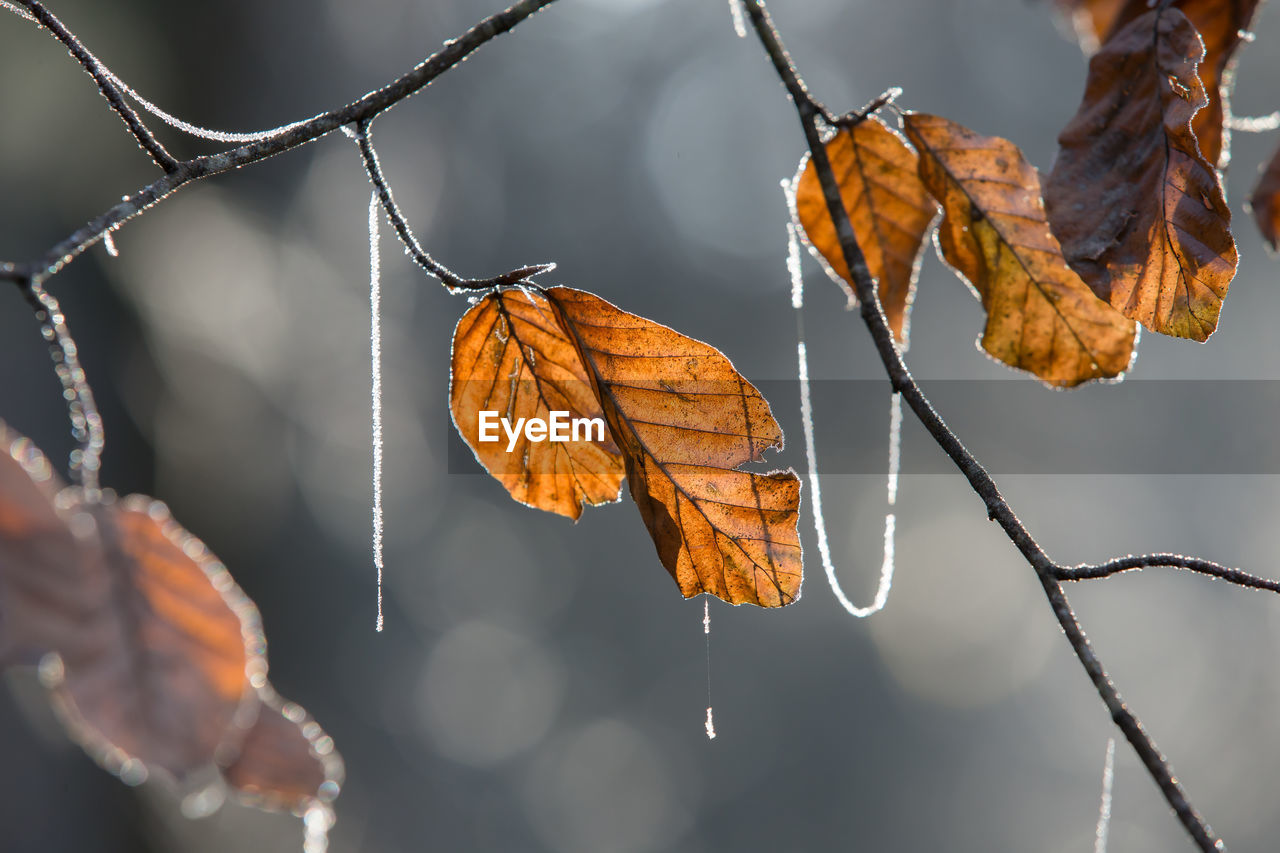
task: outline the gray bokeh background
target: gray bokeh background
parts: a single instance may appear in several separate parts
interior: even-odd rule
[[[370,520],[367,186],[354,145],[337,133],[304,149],[186,189],[116,235],[119,259],[97,247],[54,279],[107,422],[106,484],[157,495],[222,558],[263,611],[277,687],[308,707],[336,738],[349,770],[331,849],[345,851],[946,851],[1091,851],[1109,719],[1058,631],[1035,580],[957,474],[907,474],[898,499],[898,581],[885,611],[864,622],[848,618],[826,588],[805,504],[806,583],[802,601],[777,613],[711,603],[710,673],[718,739],[703,736],[708,674],[699,602],[680,599],[628,498],[571,522],[515,505],[489,477],[451,470],[446,402],[450,333],[467,305],[413,268],[384,230],[387,631],[375,635]],[[554,259],[560,268],[546,280],[582,288],[719,347],[769,394],[791,442],[777,461],[803,468],[780,178],[792,175],[804,143],[793,112],[757,43],[735,38],[725,0],[561,0],[376,122],[374,138],[403,209],[430,251],[466,276]],[[486,0],[290,0],[201,4],[60,0],[51,6],[124,80],[193,123],[251,130],[313,115],[385,83],[498,6]],[[1154,572],[1068,590],[1102,656],[1206,815],[1236,851],[1273,849],[1280,823],[1273,799],[1280,782],[1280,613],[1274,600],[1184,575]],[[893,84],[904,87],[903,103],[1015,141],[1041,169],[1051,166],[1057,131],[1077,108],[1086,63],[1043,4],[1002,0],[775,0],[775,20],[815,92],[835,109],[855,108]],[[0,257],[31,258],[157,173],[61,46],[18,18],[0,17]],[[11,676],[0,694],[0,850],[273,851],[300,849],[298,821],[231,807],[204,821],[183,820],[162,784],[131,791],[97,769],[61,736],[29,678]],[[1021,517],[1054,557],[1071,563],[1157,549],[1190,552],[1276,576],[1280,483],[1274,475],[1151,473],[1004,473],[1000,482]],[[1205,346],[1144,335],[1135,380],[1280,379],[1277,273],[1240,206],[1275,138],[1239,135],[1228,188],[1243,260],[1216,334]],[[974,408],[949,380],[1024,380],[974,350],[983,315],[969,291],[929,253],[921,275],[909,362],[927,390],[937,383],[958,426],[1035,448],[1025,433],[1042,388],[1023,390],[1005,412]],[[1069,395],[1091,430],[1051,441],[1136,441],[1145,454],[1171,432],[1209,462],[1172,471],[1212,472],[1250,408],[1247,395],[1211,409],[1173,381],[1164,406],[1116,405],[1131,385],[1087,388]],[[0,291],[0,415],[61,461],[71,446],[61,400],[34,321],[16,292]],[[823,479],[832,542],[850,595],[869,601],[880,564],[884,477],[846,473]],[[878,360],[843,296],[807,259],[810,371],[818,380],[879,379]],[[1118,746],[1112,850],[1135,853],[1191,848],[1125,744]],[[1243,115],[1269,112],[1280,59],[1280,14],[1272,4],[1243,55],[1235,107]],[[818,452],[838,454],[852,432],[884,443],[888,386],[855,408],[818,401]],[[180,157],[216,149],[166,131],[162,136]],[[904,434],[909,454],[937,454],[909,419]]]

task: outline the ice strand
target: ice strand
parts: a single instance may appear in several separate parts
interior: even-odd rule
[[[716,735],[714,726],[711,696],[710,628],[709,600],[704,599],[704,613],[702,622],[706,641],[707,683],[707,693],[708,705],[706,711],[705,729],[708,739],[714,739]]]
[[[250,143],[272,139],[306,123],[309,118],[266,130],[250,132],[234,132],[211,129],[189,123],[167,112],[144,97],[122,80],[95,58],[95,62],[101,73],[141,107],[167,124],[192,136],[209,140],[228,143]]]
[[[335,821],[334,811],[330,805],[314,801],[306,810],[303,817],[304,831],[303,853],[325,853],[328,849],[328,834]]]
[[[309,121],[305,119],[268,130],[242,133],[216,130],[191,124],[167,112],[144,97],[122,80],[96,57],[89,55],[98,72],[144,109],[167,124],[192,136],[209,140],[230,143],[251,143],[275,138]],[[29,11],[6,0],[0,0],[0,7],[28,20],[35,21],[34,17]]]
[[[808,372],[806,344],[803,321],[803,278],[801,270],[798,238],[794,225],[788,222],[788,249],[787,264],[792,286],[792,304],[796,311],[798,344],[797,349],[802,421],[806,446],[806,461],[808,467],[813,520],[821,559],[830,586],[839,603],[854,617],[865,618],[883,609],[887,602],[894,575],[896,518],[891,511],[885,517],[883,560],[877,589],[871,604],[861,608],[850,601],[837,579],[830,549],[823,511],[815,445],[812,405]],[[900,461],[900,430],[902,417],[900,395],[894,392],[891,399],[890,416],[889,466],[887,486],[887,503],[891,508],[896,502]]]
[[[1280,111],[1276,111],[1266,115],[1254,117],[1244,117],[1228,116],[1225,123],[1228,129],[1244,132],[1265,132],[1280,129]]]
[[[1114,776],[1115,738],[1110,737],[1107,744],[1102,780],[1102,789],[1098,820],[1096,829],[1094,853],[1106,853],[1112,810],[1112,795]]]
[[[745,39],[748,35],[746,25],[744,11],[742,5],[743,0],[728,0],[733,22],[734,31],[737,37]]]
[[[371,196],[368,218],[370,254],[370,335],[371,357],[371,388],[373,521],[372,539],[373,559],[377,574],[377,610],[375,630],[381,633],[384,624],[383,615],[383,495],[382,472],[383,467],[381,298],[379,231],[379,201],[376,191]]]

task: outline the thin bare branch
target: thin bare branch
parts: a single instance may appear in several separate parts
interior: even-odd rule
[[[398,237],[416,263],[450,290],[483,290],[502,285],[509,285],[526,281],[532,277],[554,269],[554,263],[525,266],[488,279],[463,279],[434,259],[422,246],[413,233],[395,202],[389,185],[382,171],[376,151],[371,143],[369,121],[360,121],[353,135],[358,146],[368,175],[375,189],[379,202]]]
[[[1069,582],[1106,578],[1122,573],[1149,568],[1175,568],[1216,578],[1242,587],[1280,593],[1280,582],[1251,574],[1238,569],[1227,567],[1211,561],[1169,553],[1130,555],[1098,564],[1084,564],[1073,567],[1058,568],[1055,573],[1059,580]]]
[[[71,454],[70,472],[91,496],[98,492],[100,460],[104,444],[103,424],[87,379],[79,361],[78,347],[68,328],[58,300],[37,282],[25,282],[23,292],[41,325],[41,332],[49,346],[49,351],[57,375],[64,389],[73,435],[79,446]]]
[[[126,101],[124,95],[109,74],[93,54],[63,25],[61,21],[36,0],[17,0],[22,6],[26,7],[37,22],[47,28],[54,37],[65,46],[97,84],[101,93],[121,119],[139,144],[166,173],[173,173],[180,167],[179,161],[170,154],[143,123],[137,114]]]
[[[989,474],[949,428],[913,379],[895,343],[878,298],[877,290],[842,202],[838,184],[823,144],[817,120],[825,112],[809,95],[766,11],[763,0],[747,0],[746,11],[778,75],[795,104],[817,174],[861,303],[861,316],[870,333],[891,382],[938,445],[945,451],[985,504],[989,518],[998,523],[1036,573],[1060,627],[1109,711],[1190,835],[1202,851],[1225,851],[1225,847],[1190,803],[1173,770],[1137,717],[1130,711],[1094,651],[1068,601],[1057,575],[1061,568],[1050,559],[1014,513]]]
[[[28,281],[40,283],[58,272],[101,238],[103,233],[127,221],[191,182],[239,168],[296,148],[343,127],[367,121],[425,87],[437,77],[462,61],[484,44],[509,30],[554,0],[520,0],[512,6],[481,21],[410,71],[388,84],[341,108],[315,116],[276,136],[214,154],[181,161],[175,169],[97,216],[46,252],[42,257],[28,262],[0,261],[0,280],[8,280],[20,285]],[[522,280],[535,272],[527,272],[516,280]]]

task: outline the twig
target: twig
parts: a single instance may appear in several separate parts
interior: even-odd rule
[[[895,344],[878,297],[877,290],[841,199],[839,188],[816,123],[823,110],[811,99],[766,11],[763,0],[747,0],[746,9],[757,34],[796,107],[819,181],[861,304],[861,316],[870,333],[891,382],[938,445],[946,452],[985,504],[990,519],[998,523],[1036,573],[1057,620],[1103,702],[1182,823],[1202,851],[1225,851],[1225,847],[1194,809],[1164,756],[1123,700],[1094,651],[1070,605],[1056,574],[1062,569],[1050,559],[1014,513],[989,474],[949,428],[913,379]]]
[[[65,46],[97,84],[101,93],[125,124],[139,144],[166,173],[174,173],[180,166],[179,161],[169,154],[126,101],[123,94],[93,54],[50,12],[36,0],[16,0],[28,9],[35,20],[48,29],[55,38]]]
[[[368,175],[375,188],[378,199],[395,232],[413,260],[426,271],[438,279],[450,290],[479,290],[518,283],[555,268],[554,263],[525,266],[488,279],[463,279],[430,256],[415,237],[395,202],[389,185],[383,173],[369,134],[369,121],[363,120],[358,122],[354,135]]]
[[[867,117],[878,111],[882,108],[893,104],[902,93],[902,89],[898,87],[891,87],[858,111],[851,112],[837,118],[833,125],[842,129],[852,128],[865,121]]]
[[[1242,587],[1280,593],[1280,582],[1251,574],[1238,569],[1231,568],[1206,560],[1171,553],[1167,554],[1130,555],[1094,565],[1084,564],[1073,567],[1059,567],[1054,571],[1058,580],[1070,582],[1105,578],[1126,572],[1148,568],[1166,567],[1180,569],[1216,578]]]
[[[55,371],[64,389],[73,435],[79,446],[71,454],[70,472],[91,498],[97,498],[98,492],[100,459],[104,444],[103,426],[93,395],[78,358],[78,347],[67,326],[59,302],[37,282],[26,282],[23,287],[24,296],[34,310],[55,367]]]
[[[318,115],[277,136],[224,151],[179,162],[175,169],[97,216],[35,260],[24,262],[0,261],[0,280],[9,280],[20,286],[27,281],[40,283],[55,274],[100,239],[103,232],[127,221],[191,182],[257,162],[303,145],[342,127],[369,120],[428,85],[431,81],[463,60],[485,43],[510,30],[526,18],[556,0],[520,0],[512,6],[481,21],[410,71],[388,84],[341,108]]]

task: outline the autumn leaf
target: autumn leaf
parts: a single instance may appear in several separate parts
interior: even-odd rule
[[[331,741],[298,707],[279,699],[266,681],[265,643],[257,610],[205,546],[175,523],[162,503],[138,494],[118,501],[111,492],[96,492],[91,500],[80,487],[61,488],[48,461],[33,444],[0,424],[0,665],[39,662],[41,680],[52,692],[53,704],[72,735],[102,765],[133,785],[159,770],[181,781],[198,778],[198,771],[223,763],[228,781],[257,805],[296,808],[311,799],[325,803],[335,798],[343,770]]]
[[[801,550],[798,533],[799,480],[793,471],[758,474],[737,469],[747,461],[760,461],[765,449],[782,446],[782,433],[765,400],[719,351],[652,321],[630,314],[591,294],[558,286],[543,292],[586,367],[612,433],[625,458],[631,492],[664,564],[686,598],[705,592],[735,604],[750,603],[768,607],[788,605],[798,597],[801,584]]]
[[[620,453],[611,436],[595,440],[599,433],[579,432],[579,439],[567,442],[531,441],[521,432],[513,448],[501,429],[490,430],[499,440],[481,441],[481,411],[496,412],[514,425],[518,418],[548,420],[552,411],[566,412],[568,418],[604,418],[590,379],[574,345],[559,326],[543,295],[520,289],[511,289],[487,294],[461,318],[454,332],[450,396],[452,418],[459,432],[483,466],[521,503],[577,519],[584,506],[617,501],[625,471]]]
[[[64,489],[51,505],[39,483],[51,481],[48,463],[29,442],[1,429],[6,452],[0,455],[0,596],[0,644],[6,661],[30,659],[32,654],[57,653],[42,662],[42,679],[53,691],[55,702],[74,737],[102,764],[129,781],[140,781],[150,768],[161,768],[179,779],[210,763],[233,729],[233,722],[254,700],[250,679],[265,672],[257,611],[204,546],[176,525],[162,504],[138,496],[115,502],[108,492],[101,502],[89,502],[78,488]]]
[[[953,122],[933,115],[910,113],[904,117],[905,133],[920,153],[920,176],[927,188],[942,205],[944,213],[938,234],[942,255],[975,289],[989,317],[980,343],[989,354],[1011,366],[1030,371],[1045,382],[1064,387],[1122,374],[1132,359],[1136,327],[1095,296],[1065,262],[1056,239],[1050,231],[1041,200],[1039,173],[1013,144],[1004,139],[981,136]]]
[[[840,187],[841,197],[872,276],[878,281],[880,301],[898,343],[907,341],[908,318],[925,238],[938,209],[917,176],[917,156],[897,134],[872,115],[853,127],[840,129],[825,147]],[[845,262],[840,242],[812,161],[806,156],[795,184],[795,214],[809,242],[819,252],[853,299],[852,280]]]
[[[1234,79],[1235,54],[1251,26],[1262,0],[1177,0],[1172,4],[1185,14],[1202,39],[1205,53],[1198,70],[1209,103],[1193,115],[1192,128],[1206,161],[1224,169],[1229,159],[1229,132],[1224,125],[1224,117],[1229,114],[1228,102]],[[1090,53],[1129,23],[1148,12],[1151,5],[1145,0],[1061,0],[1059,4],[1074,7],[1073,19],[1077,24],[1083,46]]]
[[[1250,198],[1249,206],[1261,233],[1273,251],[1280,250],[1280,149],[1277,149],[1266,166]]]
[[[225,764],[223,774],[242,802],[264,809],[285,810],[300,814],[313,804],[330,802],[337,796],[344,776],[343,762],[334,749],[332,740],[300,705],[283,700],[268,683],[258,690],[259,708],[256,720],[245,736],[234,759]]]
[[[1077,114],[1059,136],[1060,151],[1044,192],[1050,223],[1069,264],[1097,294],[1124,314],[1156,332],[1203,341],[1215,330],[1222,301],[1236,269],[1237,253],[1229,228],[1230,218],[1217,172],[1201,152],[1190,126],[1192,115],[1208,102],[1195,69],[1204,51],[1193,26],[1177,8],[1148,11],[1115,34],[1091,60],[1084,98]]]

